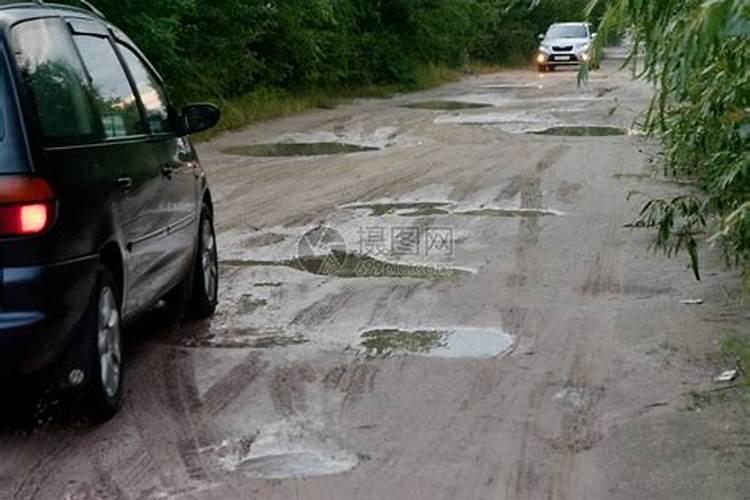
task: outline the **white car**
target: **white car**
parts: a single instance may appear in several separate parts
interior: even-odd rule
[[[540,43],[536,60],[540,72],[553,70],[558,66],[574,66],[591,62],[593,54],[593,43],[596,36],[589,23],[557,23],[550,26],[546,34],[539,35]],[[598,66],[592,65],[595,70]]]

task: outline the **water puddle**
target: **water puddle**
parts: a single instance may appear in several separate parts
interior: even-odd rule
[[[503,218],[524,217],[537,217],[560,216],[565,215],[561,212],[552,210],[529,208],[511,209],[484,208],[486,209],[470,210],[471,211],[456,212],[455,215],[478,217],[499,217]]]
[[[268,304],[267,300],[263,299],[258,299],[250,295],[243,295],[240,301],[240,310],[242,314],[246,315],[250,315],[258,310],[263,308],[267,306]]]
[[[178,334],[167,339],[167,343],[189,348],[240,349],[238,348],[267,349],[284,348],[306,344],[311,341],[301,334],[289,334],[279,329],[240,328],[234,329],[217,329],[207,328],[196,325]]]
[[[286,235],[273,233],[267,233],[249,237],[243,241],[243,246],[249,248],[260,248],[277,245],[286,241],[287,237]]]
[[[424,279],[447,279],[472,274],[469,271],[455,268],[407,264],[382,261],[369,256],[365,256],[334,250],[330,254],[303,256],[293,259],[277,261],[243,260],[228,260],[220,262],[223,266],[236,267],[286,267],[316,275],[343,278],[401,278]]]
[[[380,217],[386,215],[394,215],[402,217],[416,217],[445,216],[452,215],[470,217],[502,217],[506,218],[519,217],[536,217],[561,216],[565,214],[554,210],[531,208],[488,208],[482,207],[478,209],[462,210],[457,210],[453,204],[445,202],[416,202],[406,203],[376,203],[370,204],[348,205],[341,208],[356,210],[369,210],[372,217]]]
[[[357,455],[345,450],[319,431],[314,429],[316,425],[311,422],[280,422],[269,426],[251,435],[232,442],[225,442],[217,448],[207,450],[215,454],[221,467],[228,472],[241,472],[254,477],[265,479],[293,479],[340,474],[354,469],[360,463]]]
[[[380,148],[343,143],[333,142],[320,142],[318,143],[281,143],[259,144],[231,147],[223,149],[222,153],[232,155],[262,157],[285,157],[308,156],[317,156],[378,151]]]
[[[409,354],[440,358],[475,358],[482,359],[493,358],[510,353],[515,345],[515,338],[505,332],[497,330],[470,328],[457,328],[455,329],[429,329],[412,331],[397,329],[381,329],[368,331],[362,334],[360,346],[367,357],[384,357]]]
[[[450,111],[487,108],[493,107],[491,104],[455,101],[425,101],[402,106],[402,107],[412,109],[421,109],[439,111]]]
[[[341,208],[355,210],[369,210],[371,216],[378,217],[386,215],[438,215],[442,215],[450,213],[444,209],[452,204],[445,202],[406,202],[404,203],[384,203],[362,204],[348,205]]]
[[[530,131],[526,133],[537,135],[562,136],[585,137],[621,136],[629,135],[628,129],[615,127],[601,126],[557,126],[538,131]]]

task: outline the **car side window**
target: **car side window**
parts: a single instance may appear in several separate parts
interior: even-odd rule
[[[90,35],[75,35],[74,39],[91,79],[91,93],[94,104],[99,114],[106,139],[112,139],[146,134],[138,103],[129,80],[109,38]]]
[[[31,98],[40,130],[41,138],[45,146],[62,146],[86,143],[100,138],[101,134],[87,89],[87,78],[66,25],[59,18],[48,18],[23,22],[13,27],[11,34],[14,54],[25,86]]]
[[[170,119],[166,95],[158,80],[135,52],[126,45],[118,42],[119,49],[130,71],[144,107],[151,132],[155,134],[170,133],[174,131]]]

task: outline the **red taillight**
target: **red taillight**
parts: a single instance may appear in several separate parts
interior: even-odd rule
[[[53,190],[47,182],[39,178],[20,176],[0,176],[0,237],[15,236],[26,236],[39,234],[47,230],[54,220],[55,203]]]

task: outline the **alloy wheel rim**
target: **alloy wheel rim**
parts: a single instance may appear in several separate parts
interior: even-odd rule
[[[202,247],[203,251],[201,256],[202,262],[203,279],[206,296],[211,300],[215,299],[217,290],[218,274],[218,266],[215,237],[209,220],[204,220],[202,224]]]
[[[114,398],[118,393],[120,386],[122,358],[121,353],[121,347],[120,316],[115,295],[111,288],[105,286],[101,292],[99,302],[98,337],[98,351],[101,371],[100,376],[103,389],[109,398]]]

